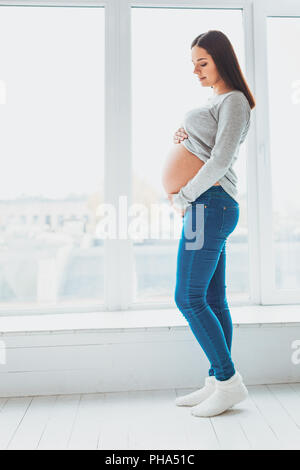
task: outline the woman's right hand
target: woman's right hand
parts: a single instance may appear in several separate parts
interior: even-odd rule
[[[182,127],[175,132],[173,139],[174,144],[178,144],[182,142],[184,140],[188,138],[188,136],[184,128]]]

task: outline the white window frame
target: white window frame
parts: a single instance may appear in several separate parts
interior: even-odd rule
[[[260,262],[261,272],[261,302],[263,305],[290,304],[295,304],[300,302],[300,289],[293,290],[276,288],[275,279],[275,255],[274,251],[272,227],[272,218],[273,214],[272,205],[272,174],[271,167],[269,113],[268,84],[267,49],[267,19],[269,16],[276,17],[300,17],[300,3],[295,0],[286,0],[283,2],[279,0],[254,0],[254,32],[255,52],[255,69],[256,99],[259,104],[256,114],[257,124],[257,152],[256,150],[258,171],[257,175],[259,188],[258,187],[259,204],[258,208],[260,231],[260,244],[261,258]]]
[[[127,196],[128,208],[132,200],[132,170],[131,49],[131,7],[180,8],[239,9],[243,11],[245,53],[245,75],[258,104],[253,111],[252,123],[246,144],[247,164],[249,247],[249,265],[250,303],[259,304],[296,303],[300,301],[300,291],[279,292],[275,290],[274,277],[274,259],[271,249],[272,206],[268,122],[267,88],[266,51],[266,18],[267,14],[286,16],[300,15],[300,7],[295,0],[285,0],[283,5],[277,0],[136,0],[68,0],[10,1],[0,1],[0,6],[62,6],[105,7],[105,154],[104,177],[105,184],[104,193],[105,201],[113,204],[118,209],[120,195]],[[171,308],[173,304],[157,303],[133,303],[134,265],[133,242],[129,239],[105,240],[105,309],[108,311]],[[64,313],[63,308],[54,311]],[[240,305],[231,301],[232,305]]]
[[[119,18],[121,23],[118,30],[110,31],[115,39],[120,35],[120,43],[122,47],[122,54],[123,62],[120,66],[118,77],[109,77],[109,83],[117,86],[114,95],[127,96],[127,113],[125,112],[123,118],[123,123],[120,122],[121,116],[114,116],[121,128],[126,130],[128,136],[132,135],[130,74],[131,68],[131,7],[180,8],[241,9],[243,13],[245,53],[245,69],[248,82],[255,95],[254,76],[254,67],[253,24],[252,0],[191,0],[187,1],[171,0],[122,0],[120,6],[119,0],[115,0],[114,6],[120,10],[115,11],[115,18]],[[117,250],[111,249],[111,276],[114,272],[113,266],[117,267],[117,259],[113,260],[112,256],[118,256],[119,261],[123,259],[123,266],[119,265],[119,275],[126,274],[118,283],[122,288],[119,293],[113,292],[107,299],[108,309],[128,309],[133,310],[160,309],[174,307],[176,303],[144,302],[133,302],[133,243],[129,240],[128,244],[119,245]],[[249,252],[250,301],[245,304],[261,304],[261,298],[259,276],[260,270],[259,237],[256,196],[257,192],[256,163],[255,158],[248,158],[248,167],[247,172],[252,176],[248,178],[249,237]],[[131,150],[131,143],[128,139],[122,146],[122,171],[125,175],[127,169],[132,167]],[[245,151],[254,154],[256,148],[255,123],[249,134],[248,140]],[[123,187],[122,194],[126,194],[131,202],[131,185],[130,176],[128,176],[128,185]],[[110,181],[112,191],[115,186],[115,201],[117,199],[120,186],[116,187],[111,177]],[[108,56],[117,56],[119,52],[107,49]],[[241,305],[246,303],[231,301],[231,305]],[[109,130],[106,136],[109,142]]]

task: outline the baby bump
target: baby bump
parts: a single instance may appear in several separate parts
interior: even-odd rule
[[[181,143],[179,144],[173,144],[167,156],[163,170],[162,181],[164,189],[168,193],[177,193],[181,188],[187,184],[187,182],[195,176],[205,163],[192,153]],[[215,184],[219,186],[219,183]]]

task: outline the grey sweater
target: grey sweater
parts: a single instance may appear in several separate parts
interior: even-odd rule
[[[238,156],[240,146],[246,138],[250,125],[251,108],[245,94],[239,90],[234,90],[223,94],[213,94],[203,106],[193,109],[185,114],[182,125],[188,134],[188,138],[182,141],[183,145],[205,163],[195,176],[173,196],[173,204],[182,209],[186,209],[196,199],[218,181],[222,187],[231,197],[237,201],[237,175],[232,168]]]

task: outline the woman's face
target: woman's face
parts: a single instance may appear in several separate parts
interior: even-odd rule
[[[207,87],[211,87],[217,84],[217,82],[223,82],[219,74],[216,66],[211,56],[207,52],[206,50],[198,46],[194,46],[191,50],[192,60],[193,65],[194,63],[194,72],[199,78],[201,85]]]

